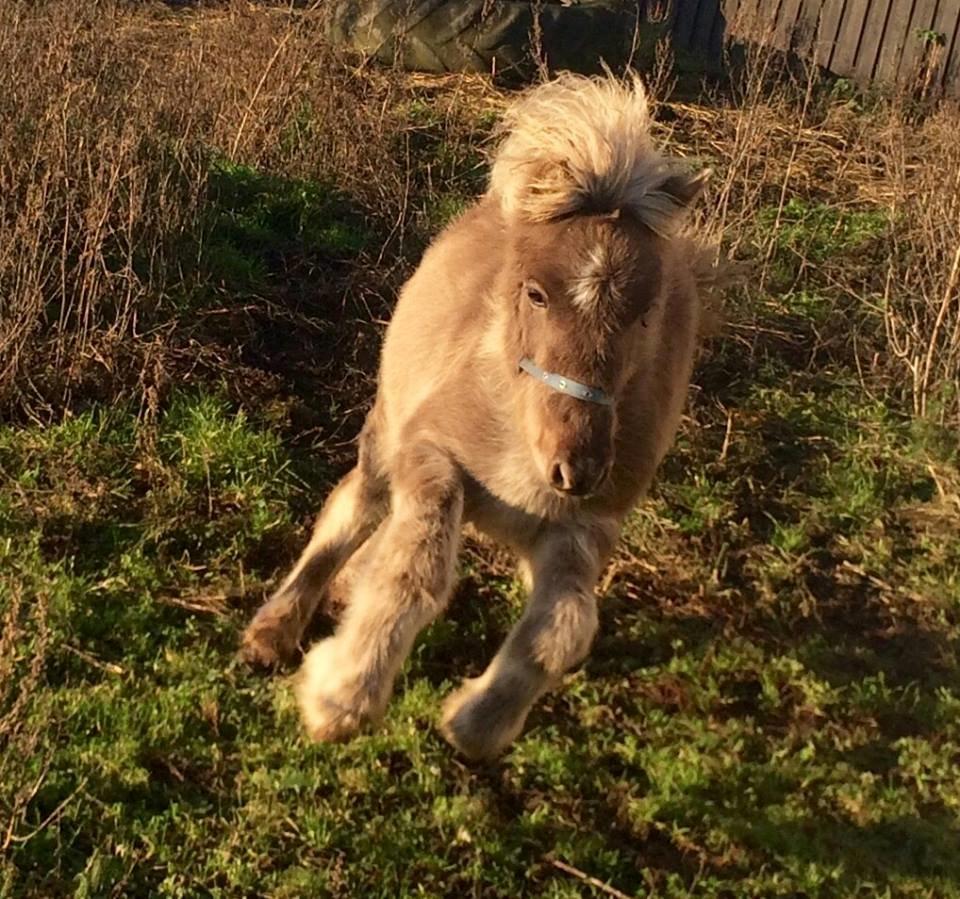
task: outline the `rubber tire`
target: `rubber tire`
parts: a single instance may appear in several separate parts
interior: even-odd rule
[[[493,72],[503,75],[527,75],[537,64],[531,44],[535,23],[539,16],[540,49],[550,70],[566,69],[588,73],[599,71],[604,62],[615,68],[627,61],[637,19],[637,3],[594,3],[575,6],[482,0],[335,0],[328,32],[334,41],[387,64],[396,64],[406,69],[438,73],[451,72]],[[669,22],[647,23],[641,19],[641,30],[668,30]]]

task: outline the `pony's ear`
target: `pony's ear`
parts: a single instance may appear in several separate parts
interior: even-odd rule
[[[668,163],[657,170],[644,173],[631,184],[632,201],[628,205],[636,219],[661,236],[670,237],[676,234],[684,218],[683,214],[700,193],[712,173],[711,169],[704,169],[698,172],[683,171]]]
[[[713,172],[712,168],[706,168],[696,173],[674,173],[668,176],[659,187],[659,190],[671,198],[678,208],[683,208],[689,207],[702,191],[706,183],[711,177]]]

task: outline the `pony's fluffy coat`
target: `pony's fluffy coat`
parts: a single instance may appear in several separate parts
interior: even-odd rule
[[[510,546],[518,554],[530,591],[528,606],[483,675],[469,680],[445,702],[442,729],[452,743],[472,759],[495,756],[519,733],[533,703],[586,654],[598,624],[595,584],[616,542],[620,522],[649,484],[676,431],[691,370],[701,307],[696,288],[695,245],[669,236],[704,179],[682,175],[653,148],[646,99],[640,84],[567,76],[526,93],[506,117],[507,134],[495,158],[489,193],[438,236],[402,292],[384,341],[377,398],[361,436],[358,466],[336,488],[320,516],[313,538],[291,575],[259,612],[245,634],[245,656],[254,663],[272,664],[292,657],[321,596],[345,564],[350,597],[336,633],[311,648],[296,688],[304,722],[315,739],[343,739],[382,715],[398,672],[419,630],[442,611],[451,593],[462,524]],[[607,388],[616,399],[612,410],[553,393],[520,372],[517,362],[525,356],[561,360],[566,375]],[[549,467],[557,459],[588,461],[597,480],[591,495],[559,495]],[[523,296],[527,278],[550,288],[559,313],[554,315]]]

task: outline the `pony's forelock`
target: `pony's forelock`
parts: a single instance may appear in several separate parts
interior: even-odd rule
[[[665,235],[673,233],[680,203],[662,187],[677,167],[659,155],[650,134],[650,117],[646,91],[637,75],[625,81],[566,74],[528,91],[507,111],[500,132],[506,134],[494,157],[490,181],[490,193],[498,198],[506,216],[536,222],[550,221],[573,213],[626,211],[655,232]]]

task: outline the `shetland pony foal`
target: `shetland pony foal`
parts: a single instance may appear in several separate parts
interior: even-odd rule
[[[494,757],[519,734],[533,702],[585,656],[597,627],[596,581],[616,542],[620,523],[644,492],[674,436],[688,384],[701,314],[693,268],[697,249],[675,234],[684,210],[699,192],[706,173],[693,175],[656,153],[650,136],[647,103],[640,83],[566,76],[528,91],[510,110],[486,195],[437,238],[401,295],[384,344],[377,399],[360,437],[358,465],[336,486],[319,516],[312,539],[295,568],[246,630],[243,653],[250,662],[271,665],[292,657],[324,589],[349,559],[350,598],[338,629],[307,652],[296,689],[304,723],[315,740],[343,739],[382,716],[400,668],[418,632],[444,609],[452,590],[461,529],[466,523],[514,549],[531,594],[526,610],[483,675],[468,681],[445,702],[442,729],[451,743],[470,758]]]

